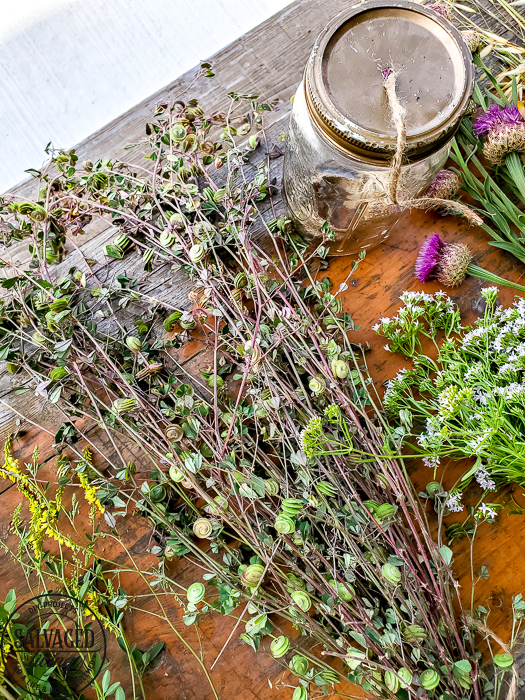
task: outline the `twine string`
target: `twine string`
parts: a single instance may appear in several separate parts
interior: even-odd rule
[[[483,219],[469,207],[457,201],[438,198],[423,197],[412,199],[404,197],[401,192],[401,177],[403,157],[406,149],[406,110],[399,100],[396,89],[396,73],[392,70],[384,71],[385,77],[384,86],[387,96],[392,121],[397,133],[397,141],[396,150],[391,162],[388,189],[390,203],[405,209],[415,208],[429,210],[445,210],[449,213],[459,213],[472,223],[478,225],[483,225]]]

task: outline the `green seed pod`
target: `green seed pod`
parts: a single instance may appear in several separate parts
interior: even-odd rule
[[[181,321],[179,323],[182,329],[186,330],[190,330],[196,327],[196,323],[194,320],[190,319],[191,320]],[[218,377],[221,379],[223,378]]]
[[[171,130],[170,134],[172,141],[178,142],[182,142],[186,138],[187,132],[186,128],[181,124],[175,124]]]
[[[337,495],[337,491],[336,487],[331,484],[330,482],[326,481],[320,481],[315,485],[318,493],[324,495],[328,497],[334,497]]]
[[[170,561],[174,559],[176,555],[176,551],[174,547],[170,545],[167,545],[164,550],[164,558]]]
[[[93,168],[93,163],[90,159],[83,161],[82,165],[83,169],[87,172],[91,172]]]
[[[295,591],[291,593],[291,597],[294,602],[303,612],[307,612],[311,608],[312,602],[310,596],[304,591]]]
[[[176,424],[171,425],[167,426],[164,432],[167,439],[172,442],[179,442],[184,437],[184,433],[183,429],[180,425]]]
[[[344,379],[349,375],[350,368],[347,362],[341,359],[332,359],[331,366],[332,372],[335,378]]]
[[[399,679],[396,674],[390,671],[386,671],[384,677],[386,687],[394,694],[398,692],[400,685]]]
[[[420,675],[420,682],[423,687],[427,690],[432,690],[436,688],[440,681],[438,673],[433,669],[425,669]]]
[[[339,683],[341,679],[337,673],[331,670],[327,669],[323,669],[319,675],[326,683],[331,684]]]
[[[281,635],[273,640],[270,646],[270,650],[274,658],[280,658],[286,654],[290,646],[290,642],[288,638]]]
[[[166,318],[163,323],[163,327],[167,332],[171,332],[181,317],[183,313],[176,311]]]
[[[309,662],[307,658],[299,654],[295,654],[292,658],[289,665],[290,671],[295,675],[299,676],[303,676],[307,673],[309,666]]]
[[[403,635],[409,644],[414,644],[420,641],[426,640],[427,636],[426,632],[418,625],[409,625],[404,629]]]
[[[58,368],[54,368],[50,373],[49,376],[52,381],[58,381],[66,376],[67,376],[68,372],[66,368],[62,367],[56,367]]]
[[[205,586],[200,582],[195,582],[188,587],[186,594],[187,600],[191,603],[195,605],[203,600],[205,593]]]
[[[134,410],[138,407],[138,401],[134,398],[130,398],[124,399],[118,399],[113,402],[111,409],[113,413],[117,414],[121,414],[128,413]]]
[[[268,479],[264,481],[264,488],[266,492],[269,496],[274,496],[278,495],[279,491],[279,485],[277,481],[273,479]]]
[[[428,495],[431,499],[435,499],[436,494],[441,492],[443,491],[443,487],[442,486],[439,482],[433,481],[428,483],[425,489]]]
[[[309,693],[307,689],[303,686],[297,686],[294,690],[294,691],[292,695],[292,700],[308,700],[309,696]]]
[[[54,333],[58,332],[60,329],[58,324],[56,323],[55,316],[56,315],[51,312],[45,313],[45,317],[48,330]]]
[[[155,256],[155,252],[152,248],[148,248],[144,250],[142,258],[143,258],[143,262],[146,264],[150,262],[154,257]]]
[[[31,338],[33,344],[39,346],[44,345],[46,339],[47,338],[38,331],[36,331],[32,334]]]
[[[412,682],[412,674],[406,667],[402,667],[397,671],[397,675],[400,680],[400,685],[405,689],[409,687]]]
[[[201,261],[205,255],[206,252],[204,247],[199,243],[195,243],[191,248],[189,252],[189,257],[192,262],[197,263]]]
[[[213,523],[209,520],[205,518],[198,518],[193,524],[193,531],[196,537],[203,539],[208,538],[212,534],[213,528]]]
[[[495,665],[500,668],[505,669],[509,668],[513,665],[514,661],[512,654],[508,653],[503,653],[501,654],[496,654],[493,659]]]
[[[251,564],[244,569],[241,574],[241,582],[245,587],[253,588],[257,586],[261,580],[263,576],[265,567],[261,564]]]
[[[282,501],[281,505],[281,509],[284,514],[293,517],[299,514],[302,510],[304,505],[302,501],[298,499],[292,498],[287,498]]]
[[[125,340],[125,342],[128,348],[133,351],[136,352],[140,351],[142,347],[142,343],[141,342],[137,337],[133,336],[127,336]]]
[[[274,525],[275,529],[281,534],[292,534],[295,530],[295,521],[290,517],[285,514],[279,514],[276,519]]]
[[[175,466],[171,466],[169,470],[169,475],[172,480],[177,483],[184,481],[186,477],[184,473],[179,469]]]
[[[309,387],[311,391],[314,396],[319,396],[324,393],[326,387],[326,383],[324,379],[320,374],[315,377],[311,377],[309,381]]]
[[[159,237],[159,243],[164,247],[170,247],[175,241],[176,237],[174,233],[168,229],[163,231]]]
[[[376,501],[371,499],[363,501],[363,505],[367,510],[373,514],[375,514],[376,511],[380,504]]]
[[[235,288],[231,291],[230,296],[231,298],[234,303],[239,304],[242,300],[242,291],[239,289]]]
[[[390,520],[394,517],[397,510],[397,507],[388,503],[379,505],[375,512],[375,518],[379,521],[383,522],[384,521]]]
[[[234,279],[234,287],[238,289],[242,289],[246,287],[248,283],[247,277],[245,273],[243,272],[239,272]]]
[[[64,298],[59,298],[50,303],[49,308],[54,313],[59,313],[67,308],[68,304],[68,299]]]
[[[305,582],[294,574],[289,572],[286,576],[286,581],[285,585],[286,589],[290,592],[300,590],[305,590],[306,586]]]
[[[401,580],[401,570],[397,567],[391,564],[385,563],[381,568],[382,574],[385,579],[391,583],[397,585]]]
[[[354,596],[355,592],[354,588],[348,583],[338,582],[331,578],[328,582],[331,587],[337,592],[337,596],[346,602],[348,602],[352,600]]]

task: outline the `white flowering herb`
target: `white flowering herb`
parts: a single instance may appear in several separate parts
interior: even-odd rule
[[[519,297],[510,308],[497,307],[497,287],[487,287],[480,291],[486,302],[485,312],[472,327],[462,327],[458,309],[443,291],[433,295],[416,292],[406,292],[400,297],[404,305],[393,319],[381,319],[376,330],[389,341],[390,350],[412,358],[414,367],[403,369],[388,383],[383,402],[386,413],[403,426],[411,425],[403,437],[423,458],[425,464],[436,471],[444,462],[444,458],[455,459],[471,458],[476,461],[460,483],[463,489],[474,479],[484,491],[495,491],[498,484],[513,481],[525,484],[525,299]],[[426,356],[421,350],[421,340],[425,337],[431,339],[438,350]],[[439,343],[438,330],[443,332]]]

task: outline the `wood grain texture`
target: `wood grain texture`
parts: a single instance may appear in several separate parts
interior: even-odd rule
[[[219,53],[214,59],[215,80],[203,80],[191,87],[198,69],[190,71],[77,146],[80,159],[114,158],[143,163],[140,150],[124,151],[125,145],[139,141],[158,101],[198,95],[204,110],[219,111],[228,107],[227,92],[257,92],[265,99],[279,99],[279,110],[271,115],[267,133],[269,142],[279,142],[287,123],[291,98],[298,84],[314,39],[325,23],[346,6],[338,0],[300,0]],[[355,337],[360,342],[370,342],[369,364],[380,396],[384,382],[395,374],[404,361],[386,352],[371,327],[379,317],[395,314],[402,290],[423,288],[413,277],[414,260],[422,239],[435,231],[449,241],[462,238],[472,246],[477,264],[516,281],[522,278],[524,269],[509,255],[490,247],[485,233],[460,219],[415,211],[403,214],[387,243],[369,253],[348,281],[350,287],[343,295],[344,308],[361,327]],[[488,602],[495,611],[492,621],[497,632],[507,637],[511,596],[525,590],[525,569],[522,565],[524,517],[502,515],[495,525],[483,525],[474,552],[474,570],[487,565],[491,578],[478,582],[475,604]],[[144,681],[148,698],[158,700],[210,700],[213,696],[194,658],[169,626],[144,612],[134,611],[125,619],[129,638],[143,650],[162,639],[168,646]],[[12,389],[28,380],[0,371],[0,439],[15,430],[15,456],[28,460],[37,441],[51,483],[56,455],[52,437],[63,419],[55,409],[43,415],[44,403],[31,392],[17,396]],[[267,678],[295,684],[281,663],[262,653],[255,654],[234,635],[211,674],[221,700],[237,699],[262,700],[290,698],[291,690],[285,687],[270,688]],[[87,236],[68,243],[70,256],[53,271],[58,277],[73,265],[84,266],[83,257],[100,261],[94,272],[103,284],[120,273],[141,275],[141,262],[138,252],[108,264],[100,250],[114,235],[109,222],[102,218]],[[174,599],[166,597],[164,604],[174,627],[198,651],[200,634],[205,664],[210,668],[226,642],[236,621],[218,616],[208,616],[196,631],[183,625],[181,611]],[[155,557],[151,555],[152,533],[146,521],[130,516],[121,526],[121,543],[106,538],[99,555],[124,562],[128,548],[142,568],[155,566]],[[188,281],[161,264],[148,281],[144,292],[182,308],[187,303]],[[453,296],[470,322],[479,307],[481,281],[471,278]],[[14,586],[22,596],[25,584],[21,573],[4,553],[0,559],[0,599]],[[454,569],[467,600],[470,594],[469,546],[465,539],[455,545]],[[101,469],[120,458],[106,436],[95,426],[84,425],[88,438],[107,459],[96,464]],[[5,515],[1,525],[2,539],[15,546],[7,526],[10,515],[21,496],[7,484],[0,489],[0,507]],[[175,358],[194,374],[207,362],[202,343],[189,343]],[[172,564],[169,570],[183,587],[200,578],[199,571],[183,560]],[[336,288],[350,273],[352,257],[332,258],[328,273]],[[121,650],[113,643],[109,652],[112,674],[118,674],[129,694],[130,684]],[[416,461],[410,467],[416,487],[421,490],[434,474]],[[464,465],[450,462],[444,470],[444,486],[449,488]],[[512,486],[500,496],[504,504],[514,499],[525,506],[523,490]],[[131,596],[146,592],[136,576],[128,576],[124,586]],[[12,191],[16,197],[34,197],[35,183],[30,181]],[[28,259],[23,245],[9,249],[13,259],[22,263]],[[137,458],[132,444],[121,446],[125,459]],[[512,302],[513,290],[502,289],[500,299],[504,305]],[[158,613],[157,603],[152,598],[141,601],[141,606]],[[281,158],[272,161],[273,175],[280,183]],[[490,29],[511,39],[513,35],[493,21]],[[48,432],[39,430],[33,423],[42,422]],[[424,288],[432,292],[438,288],[433,282]],[[277,197],[278,212],[284,211],[282,201]],[[343,688],[341,692],[356,692],[353,688]],[[474,489],[468,498],[473,500],[477,494]],[[296,639],[295,644],[300,646],[305,640]],[[21,413],[31,420],[20,420]]]

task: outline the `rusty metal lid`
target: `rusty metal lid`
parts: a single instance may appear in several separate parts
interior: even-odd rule
[[[406,110],[407,144],[405,154],[413,160],[437,148],[451,137],[467,107],[473,88],[474,72],[471,53],[460,34],[449,21],[431,9],[407,0],[377,0],[373,2],[362,2],[342,12],[327,25],[316,41],[305,74],[306,96],[311,115],[324,134],[340,147],[359,156],[374,160],[388,159],[396,147],[396,132],[392,124],[382,73],[388,69],[396,71],[396,92]]]

